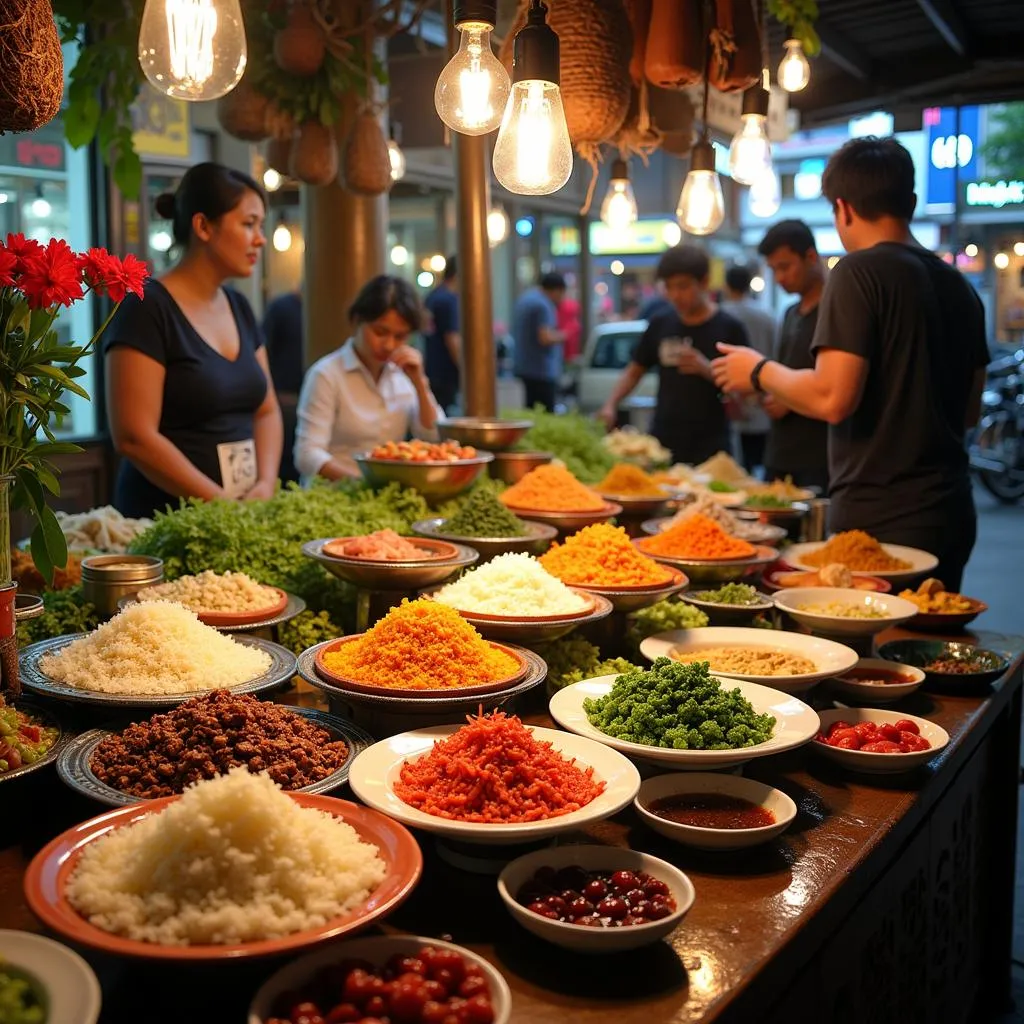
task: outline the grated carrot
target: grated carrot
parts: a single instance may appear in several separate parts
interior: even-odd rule
[[[639,467],[630,463],[618,463],[608,473],[601,482],[596,485],[596,491],[606,495],[641,498],[667,498],[665,490],[654,478]]]
[[[638,547],[647,553],[669,557],[704,559],[739,559],[753,556],[757,549],[747,542],[731,536],[716,522],[701,514],[696,514],[655,536],[638,541]]]
[[[624,529],[606,524],[593,524],[568,537],[563,545],[554,544],[539,560],[545,569],[568,585],[582,586],[654,586],[668,582],[673,578],[671,570],[640,554],[633,545]]]
[[[599,511],[605,507],[605,500],[594,491],[584,485],[562,465],[550,464],[536,467],[501,494],[499,499],[508,507],[514,509],[553,511]]]

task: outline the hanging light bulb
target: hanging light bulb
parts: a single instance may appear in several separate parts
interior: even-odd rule
[[[388,142],[388,152],[390,163],[390,173],[392,181],[399,181],[404,177],[406,170],[406,158],[396,139],[392,138]]]
[[[755,85],[744,91],[741,112],[741,127],[732,139],[729,154],[729,168],[731,177],[739,184],[752,185],[764,171],[772,166],[772,155],[770,142],[767,133],[767,121],[769,93],[762,85]]]
[[[292,232],[283,218],[274,230],[272,238],[272,243],[275,251],[284,253],[289,250],[293,243],[293,239]]]
[[[226,94],[239,82],[246,65],[246,40],[239,0],[146,0],[140,28],[138,55],[143,72],[155,88],[173,98],[190,101],[212,100]]]
[[[486,223],[487,234],[490,247],[494,248],[504,242],[508,235],[510,226],[508,215],[501,206],[494,206],[488,213]]]
[[[778,68],[778,81],[780,86],[788,92],[796,92],[802,90],[808,85],[810,77],[810,65],[803,51],[802,45],[798,39],[790,39],[785,42],[785,54]]]
[[[556,191],[568,181],[572,171],[572,151],[559,86],[559,46],[557,34],[546,24],[547,7],[539,0],[531,0],[526,26],[515,36],[513,51],[513,84],[498,133],[493,156],[493,169],[498,182],[510,192],[528,195],[545,195]]]
[[[277,191],[281,186],[283,180],[281,174],[274,168],[267,167],[264,171],[262,178],[264,189],[269,192]]]
[[[491,50],[490,37],[496,22],[496,0],[456,0],[453,13],[453,21],[460,34],[459,48],[440,74],[435,87],[434,102],[439,117],[451,130],[468,135],[480,135],[493,131],[500,123],[510,89],[510,83],[507,71]]]
[[[715,170],[715,158],[713,146],[705,136],[692,147],[690,168],[682,189],[676,215],[683,230],[693,235],[706,235],[718,230],[724,219],[724,198],[720,180]]]
[[[772,166],[761,171],[758,178],[751,184],[748,194],[748,208],[753,216],[761,218],[768,218],[774,216],[781,207],[781,187],[778,175]]]
[[[629,178],[627,161],[617,158],[612,165],[609,186],[601,207],[600,216],[602,221],[615,232],[624,230],[638,219],[638,209],[633,189]]]

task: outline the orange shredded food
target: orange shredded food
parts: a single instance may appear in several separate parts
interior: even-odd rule
[[[841,563],[852,571],[870,572],[875,571],[894,571],[912,568],[911,563],[897,558],[887,553],[877,539],[860,529],[838,533],[829,540],[818,550],[802,557],[804,563],[815,566],[821,566],[831,563]]]
[[[571,512],[598,511],[605,507],[605,500],[594,491],[584,485],[562,465],[546,464],[534,469],[500,495],[500,500],[507,506],[514,509],[528,509],[548,511],[567,511]]]
[[[642,550],[655,554],[672,557],[702,559],[739,559],[753,556],[757,549],[748,542],[731,536],[717,522],[701,514],[696,514],[655,536],[646,538],[637,543]]]
[[[584,770],[555,750],[550,742],[537,740],[518,717],[498,711],[467,717],[467,725],[434,744],[430,751],[415,760],[404,762],[393,790],[399,798],[411,806],[434,816],[476,823],[523,823],[564,815],[584,807],[605,790],[605,782],[593,779],[593,767]]]
[[[608,473],[601,482],[596,485],[596,490],[604,494],[616,496],[662,498],[666,497],[665,491],[652,476],[636,465],[629,463],[617,463]]]
[[[593,524],[568,537],[562,545],[555,544],[538,560],[547,571],[569,585],[582,586],[654,586],[669,582],[673,577],[672,571],[637,551],[623,528],[604,524]]]
[[[324,667],[343,677],[371,686],[421,690],[454,689],[496,681],[514,676],[520,670],[520,662],[508,653],[486,642],[472,625],[453,608],[428,599],[404,600],[364,634],[323,655]]]

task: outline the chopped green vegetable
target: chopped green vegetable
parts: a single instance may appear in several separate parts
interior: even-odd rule
[[[639,669],[622,674],[606,697],[585,699],[583,706],[589,722],[598,730],[614,738],[648,746],[682,750],[722,750],[749,747],[765,742],[771,738],[776,719],[772,716],[758,714],[738,689],[724,689],[719,681],[711,676],[707,662],[684,664],[659,657],[648,671]]]
[[[529,418],[535,423],[515,447],[519,451],[548,451],[563,462],[571,473],[584,483],[595,483],[601,480],[616,462],[615,456],[605,448],[602,442],[604,428],[596,421],[575,413],[552,414],[537,406],[531,410],[520,410],[502,415],[506,418]]]
[[[99,618],[90,604],[84,602],[81,585],[59,591],[45,591],[42,596],[44,611],[42,615],[19,623],[17,627],[17,636],[19,647],[24,647],[34,642],[57,636],[92,631],[99,623]]]
[[[527,531],[525,523],[504,506],[489,489],[479,488],[471,494],[458,512],[445,522],[444,533],[456,536],[474,538],[502,538],[526,536]]]
[[[735,583],[728,583],[717,589],[690,592],[688,596],[700,601],[724,605],[754,605],[763,603],[763,598],[754,587],[747,584]]]
[[[682,601],[667,599],[632,614],[632,623],[629,629],[629,639],[637,648],[643,639],[653,635],[671,630],[696,628],[708,625],[709,620],[707,615],[699,609]]]
[[[707,490],[717,493],[732,493],[736,491],[736,488],[729,484],[723,481],[714,480],[707,484]]]
[[[314,612],[306,610],[291,620],[278,626],[278,634],[281,644],[297,655],[309,648],[323,641],[337,638],[344,635],[344,631],[333,622],[326,611]]]
[[[581,680],[603,675],[617,674],[635,669],[636,665],[623,658],[602,659],[599,649],[583,638],[572,636],[566,638],[536,645],[534,649],[545,661],[548,667],[547,686],[549,694]]]
[[[35,988],[25,976],[0,964],[0,1023],[5,1024],[44,1024],[46,1017],[46,1010]]]
[[[764,494],[760,495],[751,495],[746,498],[745,505],[753,508],[774,509],[788,509],[792,507],[793,503],[791,499],[782,498],[772,494]]]

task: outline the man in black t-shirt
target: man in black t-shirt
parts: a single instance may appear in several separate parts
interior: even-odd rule
[[[913,162],[907,152],[895,139],[853,139],[832,156],[822,179],[822,190],[832,204],[837,229],[848,254],[832,272],[825,288],[812,347],[815,368],[797,371],[724,345],[712,372],[721,387],[735,391],[764,390],[803,414],[829,422],[830,527],[834,532],[862,528],[882,541],[925,549],[940,558],[935,574],[951,590],[957,590],[977,533],[965,444],[965,430],[977,421],[988,359],[983,308],[977,295],[960,273],[917,244],[908,228],[916,203]]]
[[[619,403],[633,390],[647,371],[658,366],[659,381],[652,433],[672,453],[674,461],[698,464],[721,450],[730,451],[728,421],[722,395],[712,380],[710,360],[717,354],[716,344],[723,342],[736,346],[747,346],[748,338],[740,321],[718,309],[708,296],[709,261],[705,253],[696,247],[680,245],[663,253],[656,272],[674,309],[652,318],[635,349],[632,358],[598,416],[611,428],[616,422]]]
[[[772,271],[776,282],[786,293],[798,295],[800,300],[785,311],[774,357],[782,365],[795,369],[811,369],[814,365],[811,344],[818,317],[818,309],[825,282],[825,271],[810,228],[801,220],[784,220],[775,225],[767,232],[758,249]],[[766,476],[769,480],[790,477],[797,486],[817,486],[824,495],[828,490],[828,470],[827,425],[824,421],[807,417],[793,411],[778,398],[765,394],[761,401],[772,420],[764,460]]]

